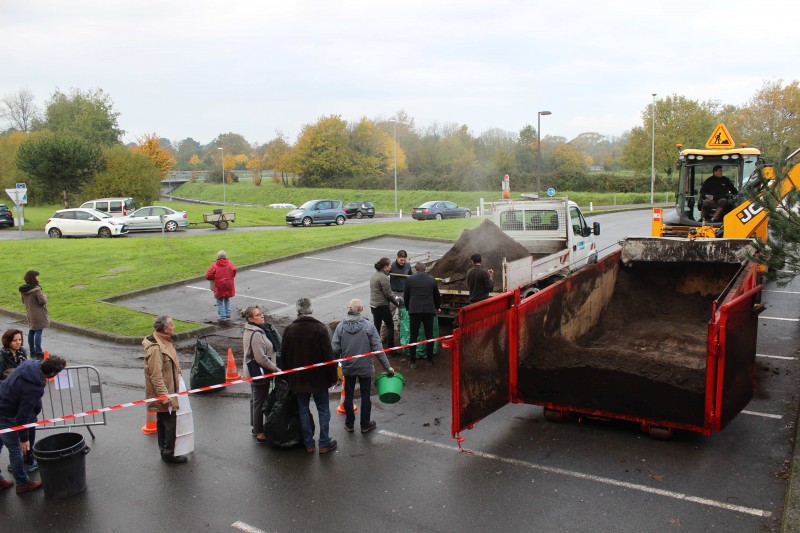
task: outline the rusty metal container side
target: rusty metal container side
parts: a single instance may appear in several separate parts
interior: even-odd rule
[[[462,309],[459,314],[460,327],[453,332],[452,351],[452,432],[453,436],[502,407],[511,401],[510,384],[515,381],[515,367],[510,364],[511,353],[516,353],[516,332],[515,303],[518,299],[518,291],[509,291]]]

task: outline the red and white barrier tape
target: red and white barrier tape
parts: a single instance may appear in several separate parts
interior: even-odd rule
[[[373,356],[383,352],[389,352],[452,338],[452,334],[431,339],[366,353],[314,364],[276,372],[256,377],[238,379],[228,382],[155,397],[91,410],[85,412],[72,414],[12,427],[0,430],[0,434],[56,423],[118,410],[134,406],[142,405],[175,397],[213,390],[254,381],[298,372],[360,358]]]

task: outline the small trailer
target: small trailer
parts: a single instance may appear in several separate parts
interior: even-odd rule
[[[212,214],[203,213],[203,222],[214,225],[217,229],[224,230],[228,228],[230,222],[235,222],[236,217],[234,212],[225,212],[221,209],[214,209]]]

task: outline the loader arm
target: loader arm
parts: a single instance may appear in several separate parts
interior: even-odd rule
[[[748,200],[740,204],[725,216],[723,225],[725,238],[755,238],[766,239],[768,223],[768,211]],[[800,163],[793,166],[786,179],[782,181],[780,190],[778,194],[781,201],[791,190],[800,190]]]

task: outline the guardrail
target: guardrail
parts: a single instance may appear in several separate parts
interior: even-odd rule
[[[104,407],[102,388],[99,372],[95,367],[88,365],[77,365],[68,367],[47,383],[42,401],[43,409],[39,416],[40,420],[57,420],[65,415],[76,413],[81,413]],[[83,417],[57,421],[47,425],[37,426],[37,431],[53,429],[80,427],[86,427],[93,438],[95,438],[90,426],[106,425],[106,414],[104,412]]]

